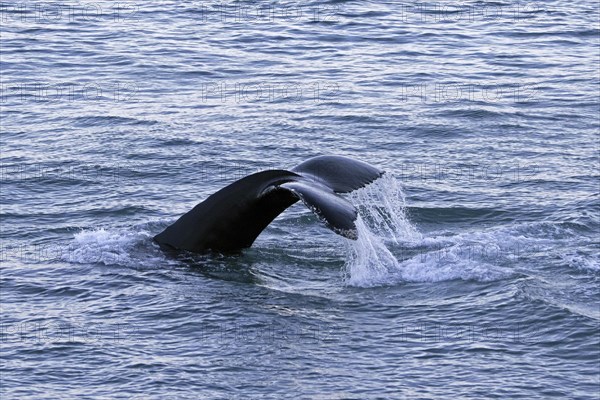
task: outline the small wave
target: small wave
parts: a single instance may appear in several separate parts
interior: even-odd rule
[[[109,126],[109,127],[121,125],[153,125],[157,123],[157,121],[151,120],[146,120],[128,117],[117,116],[111,115],[106,116],[102,115],[93,115],[89,116],[78,117],[74,118],[74,125],[79,127],[104,126]]]
[[[478,208],[456,207],[431,207],[427,208],[419,207],[406,207],[409,213],[414,221],[428,223],[438,223],[473,222],[488,221],[492,219],[497,219],[505,217],[506,211],[490,208]]]

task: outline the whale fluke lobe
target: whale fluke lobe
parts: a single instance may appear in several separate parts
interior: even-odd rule
[[[327,226],[335,232],[341,235],[352,239],[356,239],[356,229],[354,223],[357,216],[357,212],[353,205],[346,200],[336,194],[329,188],[325,186],[310,184],[300,181],[292,181],[281,185],[282,188],[289,190],[304,202],[319,218],[325,222]]]
[[[383,172],[372,166],[364,162],[340,156],[318,156],[305,161],[290,170],[294,172],[322,183],[330,188],[336,193],[348,193],[365,186],[381,176]]]
[[[268,170],[249,175],[221,189],[196,206],[154,238],[164,249],[186,250],[194,252],[217,251],[234,251],[250,247],[256,238],[274,218],[300,199],[334,232],[350,239],[356,239],[356,228],[355,223],[357,212],[354,206],[337,193],[347,193],[365,186],[385,173],[366,163],[341,156],[318,156],[310,159],[289,170]]]

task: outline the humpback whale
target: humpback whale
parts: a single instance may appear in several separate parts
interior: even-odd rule
[[[208,251],[230,252],[250,247],[258,236],[272,220],[290,206],[300,200],[310,209],[334,232],[349,239],[357,239],[357,232],[355,224],[357,212],[354,206],[338,194],[348,193],[367,185],[382,176],[384,172],[364,162],[340,156],[318,156],[305,161],[290,170],[279,169],[262,171],[247,176],[221,189],[204,200],[153,238],[164,250],[184,250],[200,253]]]

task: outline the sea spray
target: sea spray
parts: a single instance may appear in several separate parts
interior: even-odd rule
[[[386,174],[369,186],[355,192],[351,195],[354,204],[358,204],[359,212],[370,231],[374,234],[386,240],[390,240],[397,244],[409,241],[421,240],[422,236],[417,230],[415,226],[411,224],[407,218],[405,196],[400,184],[396,178],[390,174]]]
[[[422,236],[409,221],[406,215],[405,200],[404,194],[399,183],[392,175],[386,174],[374,183],[352,194],[353,203],[358,205],[359,215],[356,221],[358,239],[354,241],[347,241],[349,247],[345,264],[345,282],[352,286],[371,286],[383,284],[401,276],[401,268],[398,260],[386,245],[387,240],[396,245],[420,240]]]
[[[371,232],[369,228],[364,222],[360,214],[356,221],[358,236],[357,240],[353,241],[348,241],[349,247],[345,264],[345,279],[346,283],[352,286],[371,286],[384,283],[393,271],[399,271],[398,261],[386,246],[381,238]]]
[[[406,210],[405,196],[398,181],[392,175],[386,175],[372,184],[352,194],[352,200],[359,210],[359,215],[356,221],[358,239],[354,241],[346,240],[348,248],[344,269],[344,282],[351,286],[367,287],[406,282],[434,282],[458,279],[466,280],[489,281],[511,276],[512,270],[507,267],[514,258],[514,254],[499,250],[502,244],[515,245],[522,244],[527,239],[518,234],[514,236],[500,228],[490,232],[477,231],[450,236],[447,231],[433,232],[424,237],[409,220]]]

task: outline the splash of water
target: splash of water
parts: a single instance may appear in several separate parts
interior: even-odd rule
[[[145,266],[155,265],[159,261],[165,261],[157,247],[153,245],[150,239],[152,235],[143,227],[135,227],[130,229],[114,230],[106,230],[102,228],[81,231],[74,235],[74,240],[64,254],[63,260],[74,263],[96,263],[106,265]]]
[[[407,218],[405,196],[399,183],[392,175],[386,175],[370,185],[356,192],[351,196],[354,204],[358,204],[359,216],[356,221],[358,241],[346,241],[348,248],[344,272],[344,283],[351,286],[368,287],[393,284],[401,282],[433,282],[457,279],[487,281],[498,279],[514,273],[510,266],[516,258],[524,256],[515,250],[524,244],[528,246],[531,254],[531,245],[537,242],[532,238],[523,238],[521,229],[514,233],[511,227],[489,232],[468,232],[461,235],[443,231],[424,237]]]
[[[386,174],[372,184],[356,192],[351,195],[353,202],[358,205],[359,213],[356,223],[359,238],[355,241],[347,241],[349,247],[345,267],[345,283],[352,286],[372,286],[386,283],[390,281],[390,277],[401,275],[400,263],[394,255],[386,245],[386,240],[396,245],[421,240],[422,236],[407,218],[404,194],[399,183],[393,176]]]
[[[351,194],[351,196],[355,204],[359,204],[359,213],[368,228],[373,234],[391,241],[395,244],[399,244],[408,241],[422,240],[422,236],[411,222],[407,218],[405,195],[398,180],[392,174],[386,174],[370,185]]]
[[[395,272],[399,271],[399,264],[396,258],[386,246],[381,238],[373,234],[360,215],[358,216],[356,223],[358,234],[358,239],[349,243],[349,248],[345,265],[345,275],[344,279],[347,284],[353,286],[370,286],[382,284],[389,280],[389,276]]]

